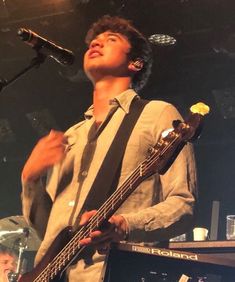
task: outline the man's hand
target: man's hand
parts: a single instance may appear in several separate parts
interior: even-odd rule
[[[102,228],[91,233],[89,237],[82,239],[80,242],[81,245],[90,245],[90,244],[94,245],[97,250],[100,254],[105,254],[108,250],[111,242],[119,242],[123,240],[125,240],[127,234],[128,228],[127,223],[123,216],[119,215],[113,215]],[[93,211],[86,212],[82,215],[80,223],[80,225],[85,225],[93,215],[95,215],[97,211],[95,210],[91,210]]]
[[[52,130],[49,134],[41,139],[39,141],[34,148],[32,152],[23,169],[22,176],[23,181],[34,181],[38,179],[47,169],[63,159],[65,155],[66,150],[67,140],[63,133],[63,132]]]

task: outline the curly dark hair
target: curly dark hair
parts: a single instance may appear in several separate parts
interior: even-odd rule
[[[122,34],[122,35],[126,36],[131,45],[131,49],[129,54],[130,60],[141,60],[143,63],[143,68],[134,75],[132,79],[132,87],[137,91],[142,89],[146,83],[151,73],[152,61],[152,51],[149,43],[147,39],[134,27],[130,21],[116,16],[112,17],[108,15],[105,15],[92,25],[88,31],[85,40],[86,44],[89,45],[92,40],[98,35],[106,31],[109,31]]]
[[[15,252],[11,249],[7,247],[0,244],[0,254],[7,254],[11,256],[16,258],[17,256]]]

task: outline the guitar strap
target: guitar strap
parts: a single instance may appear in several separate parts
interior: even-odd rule
[[[86,211],[98,209],[115,190],[117,187],[118,181],[120,174],[122,161],[126,147],[128,141],[132,131],[139,117],[145,106],[149,101],[142,99],[134,98],[131,104],[129,113],[125,116],[123,121],[119,128],[111,145],[101,166],[88,195],[84,203],[80,213],[77,219],[74,227],[76,228],[80,221],[80,216]]]
[[[112,193],[116,189],[120,173],[121,165],[125,150],[128,140],[137,120],[145,106],[150,101],[134,98],[131,104],[129,113],[125,116],[123,121],[117,132],[115,137],[105,158],[97,175],[90,191],[76,220],[74,227],[78,227],[82,213],[88,210],[98,209]],[[46,230],[47,222],[52,205],[51,199],[45,190],[39,189],[32,204],[30,215],[30,220],[37,227],[39,238],[43,238]]]

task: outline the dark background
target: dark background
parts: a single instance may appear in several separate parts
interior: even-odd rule
[[[17,28],[22,27],[28,28],[76,53],[76,63],[71,67],[63,67],[50,58],[38,68],[31,71],[0,93],[0,218],[21,214],[20,195],[21,191],[20,174],[24,163],[37,140],[53,128],[64,130],[82,118],[84,112],[91,102],[91,86],[82,72],[82,55],[85,49],[84,36],[91,23],[104,14],[120,15],[131,19],[138,28],[148,36],[156,33],[172,35],[178,42],[173,46],[161,46],[153,45],[154,59],[153,71],[149,82],[142,92],[143,97],[153,99],[162,99],[173,103],[185,117],[191,104],[200,101],[206,102],[211,107],[211,114],[207,117],[201,137],[195,144],[199,184],[199,213],[197,225],[210,227],[212,201],[220,201],[219,239],[225,239],[225,218],[227,214],[235,214],[234,196],[235,118],[235,0],[129,0],[123,1],[119,0],[66,0],[0,0],[0,77],[10,79],[27,65],[36,54],[30,47],[23,43],[17,35]]]

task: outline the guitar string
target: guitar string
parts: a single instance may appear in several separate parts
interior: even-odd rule
[[[106,211],[102,211],[103,208],[107,209],[108,204],[107,203],[108,201],[104,204],[106,205],[101,206],[99,213],[94,216],[89,224],[91,228],[86,228],[85,233],[83,229],[82,231],[76,233],[72,239],[60,252],[52,261],[48,266],[50,271],[58,267],[56,261],[54,260],[59,259],[56,257],[59,257],[61,261],[62,260],[64,259],[64,254],[61,258],[61,254],[66,250],[67,247],[67,251],[71,250],[71,247],[74,255],[74,246],[73,248],[74,241],[79,241],[79,237],[83,232],[83,238],[87,237],[93,228],[94,230],[97,226],[97,221],[101,215],[101,213]],[[171,141],[171,143],[167,144],[167,145],[161,153],[160,155],[158,151],[154,152],[151,157],[143,162],[134,170],[132,174],[129,178],[134,178],[133,182],[134,181],[136,181],[135,177],[137,172],[139,173],[139,169],[140,170],[142,165],[146,162],[151,164],[147,164],[146,169],[147,167],[152,165],[151,162],[153,163],[157,161],[154,159],[162,154],[164,154],[164,150],[168,149],[167,146],[169,147],[170,146],[174,143],[176,139]],[[112,208],[110,211],[110,213],[113,209],[113,205],[115,205],[114,200],[115,202],[115,196],[119,196],[120,192],[125,194],[125,189],[120,188],[116,191],[119,193],[112,194],[114,195],[107,200],[113,200],[112,201]],[[126,192],[128,192],[129,189],[130,191],[130,185],[128,184]],[[56,269],[52,272],[56,274],[56,270],[58,269]],[[78,245],[75,247],[79,247]],[[124,187],[125,188],[125,185],[123,185]],[[97,219],[95,218],[98,217]]]
[[[56,267],[56,260],[63,260],[63,252],[68,251],[70,251],[74,244],[75,242],[79,241],[79,238],[76,237],[82,236],[82,238],[84,238],[88,236],[90,232],[88,230],[90,230],[90,228],[86,228],[85,230],[85,226],[78,231],[67,245],[58,253],[56,257],[54,257],[51,263],[50,263],[36,279],[42,278],[42,277],[44,274],[43,272],[50,271],[54,270],[52,268]],[[139,167],[137,167],[133,173],[132,175],[133,177],[133,174],[139,172]],[[95,221],[93,217],[93,219],[94,221],[89,223],[89,225],[93,223]],[[35,282],[38,281],[42,281],[40,280],[34,280]],[[45,274],[47,276],[50,274],[46,273]],[[122,187],[118,188],[121,189],[121,188]],[[87,230],[87,234],[86,233]],[[71,244],[72,246],[70,246]],[[114,197],[114,194],[113,195]],[[96,228],[96,225],[95,226]]]
[[[159,154],[159,149],[151,154],[150,157],[145,160],[134,170],[129,178],[125,182],[123,186],[121,185],[107,201],[101,207],[95,216],[92,217],[91,220],[86,227],[80,229],[74,236],[66,246],[58,253],[56,257],[54,257],[52,261],[43,271],[37,278],[42,278],[43,272],[47,270],[52,271],[53,269],[53,275],[57,275],[58,265],[61,259],[64,265],[64,256],[69,260],[69,255],[72,255],[67,251],[72,251],[73,255],[75,251],[73,245],[82,239],[87,237],[94,229],[98,227],[97,222],[103,218],[102,214],[105,213],[107,214],[113,210],[113,206],[117,203],[116,199],[119,200],[118,197],[122,197],[128,192],[132,192],[130,189],[130,181],[133,181],[133,183],[138,180],[139,176],[140,169],[143,169],[143,165],[145,165],[145,170],[152,166],[154,162],[156,162],[161,155],[165,153],[174,142],[178,139],[179,135],[176,134],[174,139],[164,147],[162,151]],[[83,250],[79,251],[75,254],[77,255]],[[79,248],[79,243],[75,247]],[[48,273],[45,273],[46,277],[48,276]],[[35,282],[42,280],[34,280]],[[66,256],[66,250],[68,254]],[[57,259],[59,262],[56,262]],[[82,235],[82,238],[78,238],[81,237]],[[138,175],[135,174],[138,173]]]
[[[83,236],[83,238],[87,237],[89,234],[91,232],[87,231],[91,229],[89,228],[86,229],[84,227],[83,229],[78,232],[72,239],[67,246],[64,247],[57,256],[58,257],[55,257],[48,267],[47,266],[48,270],[52,271],[56,267],[56,262],[54,260],[63,260],[64,255],[64,253],[63,255],[64,249],[68,251],[70,251],[71,247],[73,249],[73,243],[74,245],[75,241],[79,241],[77,237],[83,233],[84,232]],[[136,173],[139,173],[139,165],[135,170],[131,176],[134,177]],[[88,224],[92,226],[96,220],[93,217],[93,221],[92,221]],[[42,273],[41,272],[42,275],[39,276],[38,277],[38,278],[42,278],[42,276],[43,275],[45,275]],[[121,187],[118,189],[121,190]],[[87,232],[87,236],[86,235],[86,230]],[[47,273],[46,273],[47,276],[49,274]],[[96,223],[95,226],[96,228]],[[85,229],[85,233],[84,230],[84,229]],[[45,271],[47,270],[46,268]],[[131,178],[130,176],[129,178]],[[118,192],[120,192],[119,190]],[[71,244],[72,246],[70,246]],[[61,256],[62,254],[63,256]],[[36,279],[35,281],[37,281]],[[40,281],[39,279],[38,281]],[[54,271],[53,272],[54,274]]]

